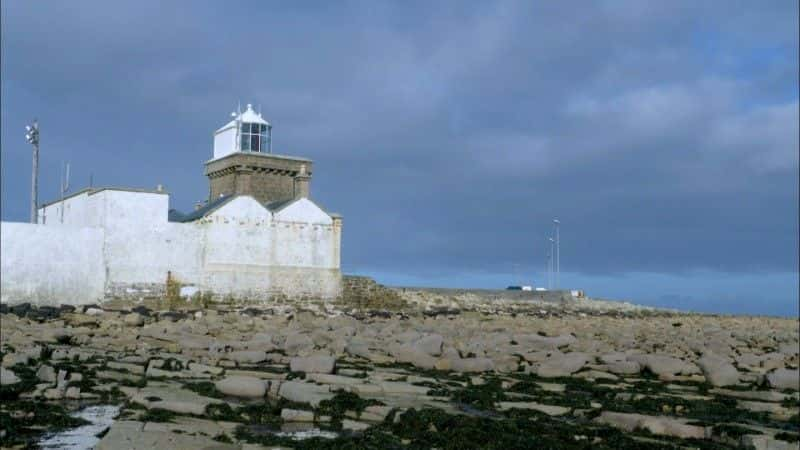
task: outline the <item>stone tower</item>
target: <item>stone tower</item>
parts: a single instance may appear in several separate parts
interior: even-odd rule
[[[244,113],[232,113],[233,119],[214,133],[214,149],[213,158],[205,163],[205,173],[210,182],[209,202],[223,195],[238,194],[250,195],[263,204],[309,196],[313,162],[309,159],[272,154],[272,126],[253,110],[252,105],[248,104]]]

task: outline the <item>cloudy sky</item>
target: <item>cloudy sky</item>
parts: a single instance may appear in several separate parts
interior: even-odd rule
[[[187,211],[208,192],[202,164],[211,156],[212,134],[239,102],[258,104],[274,126],[275,153],[310,157],[316,162],[311,196],[325,208],[344,215],[342,266],[346,273],[370,274],[386,284],[480,287],[546,283],[545,268],[553,217],[561,220],[562,286],[584,288],[589,295],[704,311],[796,315],[798,310],[798,1],[396,2],[265,2],[135,1],[30,2],[2,1],[2,220],[25,221],[29,209],[30,149],[23,138],[25,123],[36,116],[42,124],[41,200],[56,199],[61,161],[71,161],[73,190],[93,184],[142,187],[167,186],[173,207]]]

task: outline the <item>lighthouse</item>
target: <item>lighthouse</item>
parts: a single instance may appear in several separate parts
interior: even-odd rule
[[[250,195],[264,205],[274,204],[300,198],[307,198],[310,194],[310,182],[312,175],[312,161],[306,158],[275,154],[272,145],[272,125],[248,104],[243,112],[233,113],[230,121],[214,132],[213,147],[213,157],[205,163],[205,174],[209,180],[209,202],[228,195]]]

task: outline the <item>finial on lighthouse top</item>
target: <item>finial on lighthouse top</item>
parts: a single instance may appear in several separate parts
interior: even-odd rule
[[[214,133],[214,160],[237,152],[272,153],[271,124],[262,118],[260,113],[254,111],[252,104],[248,103],[244,112],[238,112],[230,113],[233,119]]]

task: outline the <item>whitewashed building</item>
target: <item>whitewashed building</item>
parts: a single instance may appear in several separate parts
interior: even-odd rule
[[[267,301],[274,298],[335,298],[341,294],[340,251],[342,220],[338,215],[328,213],[309,199],[312,162],[308,159],[271,154],[271,126],[248,105],[247,110],[215,132],[213,155],[205,164],[210,183],[209,198],[205,205],[187,213],[169,210],[169,194],[160,188],[152,190],[111,187],[87,188],[39,207],[38,224],[1,222],[0,293],[3,303],[68,304],[94,303],[113,298],[159,297],[165,294],[168,280],[180,286],[185,294],[208,294],[215,298],[230,298]]]

